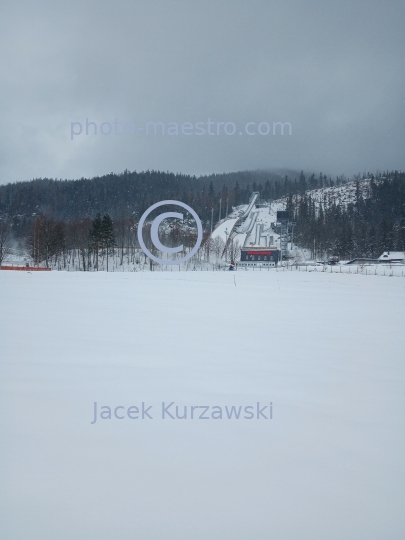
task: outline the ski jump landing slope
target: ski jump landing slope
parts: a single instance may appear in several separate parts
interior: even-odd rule
[[[225,243],[229,237],[229,236],[232,232],[236,224],[239,220],[241,218],[229,218],[231,219],[227,219],[219,224],[217,228],[212,233],[211,237],[214,241],[217,237],[220,237],[224,242]]]
[[[248,217],[252,210],[259,196],[260,193],[254,192],[251,197],[249,204],[246,209],[243,209],[239,211],[237,210],[230,214],[229,218],[222,221],[220,223],[211,234],[211,237],[214,241],[216,237],[220,237],[225,243],[234,230],[235,226],[238,222],[242,221]]]

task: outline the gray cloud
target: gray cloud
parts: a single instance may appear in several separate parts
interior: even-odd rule
[[[365,170],[404,169],[405,125],[405,41],[403,34],[405,7],[402,1],[321,2],[317,1],[210,1],[110,1],[34,2],[5,0],[1,9],[1,83],[0,183],[38,177],[71,178],[131,170],[157,169],[196,174],[255,168],[291,167],[308,169],[333,174],[350,174]],[[132,121],[138,128],[148,121],[175,122],[234,122],[238,129],[234,136],[147,136],[139,130],[131,136],[106,135],[70,137],[70,122],[85,122],[86,117],[95,122]],[[291,122],[292,136],[246,136],[243,127],[247,122],[276,122]]]

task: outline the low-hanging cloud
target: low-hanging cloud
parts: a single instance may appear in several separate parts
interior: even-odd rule
[[[405,126],[405,44],[402,25],[405,14],[405,5],[398,1],[369,1],[326,3],[316,1],[250,2],[123,1],[89,2],[7,1],[2,3],[1,42],[2,82],[0,92],[2,106],[0,183],[37,177],[76,178],[130,170],[156,169],[195,174],[249,169],[287,167],[336,174],[404,168]],[[132,136],[85,136],[72,136],[71,125],[84,127],[87,119],[99,125],[116,121],[132,123],[137,129],[149,123],[178,124],[180,136],[144,136],[140,130]],[[192,136],[180,126],[214,122],[214,135]],[[290,123],[291,133],[273,137],[273,123]]]

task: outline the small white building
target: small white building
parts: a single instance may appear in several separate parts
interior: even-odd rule
[[[405,254],[404,252],[400,252],[386,251],[378,258],[378,262],[381,263],[386,263],[390,264],[395,263],[405,264]]]

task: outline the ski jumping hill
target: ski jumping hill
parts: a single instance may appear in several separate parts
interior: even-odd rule
[[[218,223],[211,236],[214,241],[218,237],[222,239],[225,244],[230,240],[237,242],[242,247],[280,247],[280,236],[275,232],[273,227],[277,220],[277,211],[285,207],[282,202],[266,203],[260,203],[260,193],[254,192],[251,197],[248,205],[243,205],[236,207],[228,217]]]

